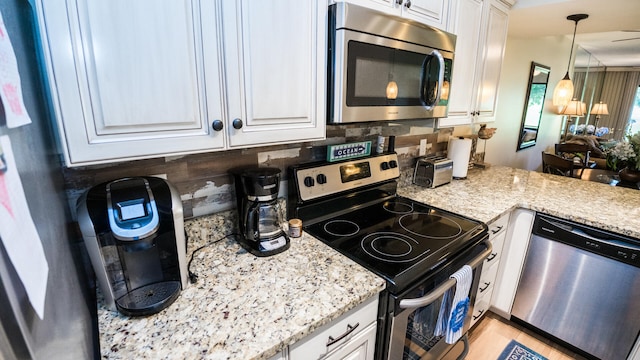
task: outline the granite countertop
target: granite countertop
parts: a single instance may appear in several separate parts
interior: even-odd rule
[[[182,291],[179,297],[171,306],[159,313],[148,317],[130,318],[109,310],[99,304],[98,317],[102,358],[116,359],[267,359],[287,345],[292,344],[383,290],[385,285],[384,281],[309,235],[304,234],[301,238],[293,238],[289,249],[277,255],[260,258],[247,253],[233,239],[223,239],[196,252],[191,268],[198,276],[198,281]],[[185,221],[188,238],[188,256],[196,249],[231,232],[236,218],[222,214]]]
[[[156,315],[140,318],[129,318],[100,306],[98,310],[101,352],[104,359],[267,359],[285,346],[296,342],[384,289],[384,281],[309,235],[292,239],[290,249],[272,257],[258,258],[244,251],[233,239],[223,239],[197,252],[191,268],[199,277],[198,283],[190,285],[170,307]],[[519,207],[545,213],[640,239],[640,191],[506,167],[493,166],[487,169],[471,169],[467,178],[433,189],[429,189],[411,184],[411,172],[402,172],[398,190],[400,195],[489,223],[511,210]],[[210,243],[231,232],[236,221],[231,212],[185,221],[188,237],[188,256],[198,247]]]
[[[616,187],[601,183],[570,178],[501,166],[492,166],[486,169],[471,169],[466,179],[453,181],[449,184],[433,189],[426,188],[411,184],[411,174],[403,172],[399,185],[398,194],[437,207],[454,212],[488,223],[496,219],[506,212],[518,207],[536,211],[640,239],[640,191],[621,187]]]

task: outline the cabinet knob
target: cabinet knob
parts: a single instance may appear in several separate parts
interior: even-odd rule
[[[212,124],[212,126],[213,130],[217,131],[221,131],[223,128],[223,122],[220,120],[214,120]]]
[[[396,0],[396,4],[401,5],[402,5],[404,0]]]
[[[234,129],[241,129],[243,126],[243,121],[241,119],[237,118],[233,120],[232,125]]]
[[[405,6],[408,10],[411,6],[411,1],[409,0],[405,2]]]

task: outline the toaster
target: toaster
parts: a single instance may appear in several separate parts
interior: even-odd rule
[[[430,188],[432,188],[452,182],[453,161],[447,158],[437,156],[439,157],[427,157],[418,159],[415,167],[413,179],[414,184]]]

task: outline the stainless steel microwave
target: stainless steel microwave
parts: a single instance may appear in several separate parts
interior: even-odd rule
[[[453,34],[416,22],[382,13],[345,2],[340,2],[329,6],[328,113],[328,124],[376,121],[447,117],[447,113],[456,38]]]

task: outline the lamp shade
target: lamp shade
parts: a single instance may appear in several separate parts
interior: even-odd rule
[[[562,112],[562,115],[574,116],[577,117],[582,116],[584,115],[582,102],[575,99],[572,99]]]
[[[552,102],[554,106],[564,106],[568,105],[572,98],[574,90],[574,86],[567,72],[565,76],[556,86],[554,90]]]
[[[607,104],[602,103],[604,102],[600,102],[596,104],[592,107],[591,114],[598,115],[608,115],[608,109]]]

